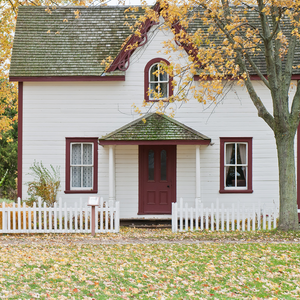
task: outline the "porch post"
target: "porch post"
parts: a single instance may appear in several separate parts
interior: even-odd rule
[[[200,145],[196,145],[196,200],[200,200],[201,190],[200,185],[201,181],[200,176]]]
[[[109,145],[109,200],[115,200],[115,146],[113,145]]]

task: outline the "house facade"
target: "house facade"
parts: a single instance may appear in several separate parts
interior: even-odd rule
[[[131,33],[125,25],[124,7],[79,8],[80,17],[76,19],[74,15],[78,8],[58,8],[49,13],[42,7],[20,7],[12,57],[10,80],[19,83],[19,167],[18,188],[19,196],[26,200],[30,169],[34,161],[60,168],[61,187],[58,195],[71,204],[81,198],[86,202],[89,196],[99,195],[106,200],[120,200],[120,217],[124,219],[153,218],[171,218],[171,204],[181,197],[192,205],[199,198],[206,206],[218,199],[226,206],[238,201],[243,205],[251,205],[259,201],[267,206],[278,205],[279,195],[276,145],[272,131],[263,120],[259,118],[245,87],[240,86],[233,82],[226,82],[226,93],[217,99],[217,103],[199,104],[191,95],[188,102],[165,103],[165,115],[158,115],[149,88],[159,87],[164,98],[174,93],[168,75],[152,76],[162,63],[187,62],[187,53],[183,50],[166,55],[162,43],[173,36],[170,30],[158,30],[158,24],[146,24],[143,37],[138,41],[139,47],[130,53],[120,50],[123,43]],[[255,80],[254,85],[260,96],[269,102],[268,110],[272,111],[271,97],[261,81]],[[110,55],[114,61],[106,72],[101,61]],[[135,111],[133,105],[141,108],[142,116]],[[174,118],[167,117],[172,111],[176,112]],[[143,108],[144,98],[150,104]]]

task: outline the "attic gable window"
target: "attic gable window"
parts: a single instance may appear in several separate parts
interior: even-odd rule
[[[98,149],[97,138],[66,138],[66,188],[65,193],[97,193],[97,165]]]
[[[145,68],[144,76],[145,76],[144,80],[145,98],[146,101],[152,101],[165,100],[169,97],[173,95],[173,91],[171,85],[172,79],[163,69],[163,64],[171,64],[166,60],[162,58],[155,58],[148,62]]]

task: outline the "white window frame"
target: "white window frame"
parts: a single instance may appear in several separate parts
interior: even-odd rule
[[[249,148],[248,142],[224,142],[224,171],[223,169],[224,175],[224,189],[227,190],[247,190],[248,188],[248,170],[249,172],[248,164],[249,166],[248,157],[248,146]],[[238,144],[242,144],[246,145],[246,163],[244,164],[238,164],[237,161],[237,146]],[[226,161],[226,153],[227,145],[229,144],[234,144],[235,146],[235,164],[227,164]],[[244,187],[238,187],[237,184],[237,167],[246,167],[246,174],[245,178],[246,184]],[[235,167],[235,186],[226,187],[226,183],[227,176],[226,171],[226,167]]]
[[[93,189],[94,183],[94,143],[88,142],[71,142],[70,145],[70,190],[89,190]],[[72,167],[81,167],[81,187],[73,187],[72,184]],[[90,187],[83,187],[83,167],[92,167],[92,183]],[[92,164],[83,164],[83,146],[84,144],[88,144],[92,146]],[[72,165],[73,145],[81,145],[81,161],[82,163],[80,165],[76,164],[77,165],[73,164]]]
[[[149,100],[160,100],[167,99],[169,96],[169,75],[170,74],[166,73],[167,77],[167,80],[165,81],[161,81],[160,78],[160,69],[162,64],[161,62],[157,62],[153,64],[152,64],[149,69],[148,79],[149,85]],[[152,91],[151,87],[151,83],[157,83],[160,89],[160,84],[166,84],[166,89],[167,93],[166,97],[160,98],[158,99],[151,97],[151,91]],[[157,80],[158,81],[151,81],[151,75],[153,75],[151,72],[152,68],[156,65],[158,65],[158,76],[156,76]],[[159,91],[155,91],[153,92],[157,92]],[[164,72],[166,72],[165,70]]]

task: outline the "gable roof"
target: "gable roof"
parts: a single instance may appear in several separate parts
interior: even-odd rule
[[[144,116],[134,121],[99,139],[99,144],[103,145],[108,144],[125,144],[129,142],[132,144],[141,144],[140,141],[164,141],[164,143],[169,140],[170,144],[179,144],[181,140],[185,144],[209,144],[211,140],[210,138],[187,126],[165,115],[161,115],[156,113],[149,113]],[[145,118],[146,122],[143,122]]]
[[[118,6],[96,7],[59,7],[51,11],[51,14],[45,11],[47,7],[23,6],[19,9],[13,47],[10,71],[10,77],[27,76],[102,76],[105,68],[105,66],[100,63],[109,56],[113,57],[117,56],[124,41],[132,33],[128,27],[124,25],[125,21],[132,22],[130,18],[126,19],[124,11],[129,7]],[[110,74],[104,75],[123,75],[124,73],[118,70]],[[78,19],[75,18],[75,12],[79,9],[80,15]],[[135,13],[138,15],[142,13],[141,9]]]
[[[134,36],[125,22],[135,22],[130,17],[126,18],[125,10],[129,7],[122,6],[74,7],[59,7],[53,10],[50,14],[45,11],[47,7],[35,6],[21,6],[19,10],[11,61],[10,76],[11,81],[23,81],[19,78],[52,77],[81,77],[92,77],[98,80],[110,80],[114,77],[119,80],[124,80],[124,72],[128,66],[128,60],[133,51],[124,51],[128,43],[134,44],[136,42],[142,46],[145,38]],[[189,26],[186,32],[193,33],[200,28],[206,33],[209,26],[203,23],[201,19],[197,17]],[[266,74],[265,58],[259,54],[252,57],[262,73]],[[104,73],[106,67],[100,63],[109,56],[114,60],[108,71]],[[260,27],[257,16],[251,10],[246,17],[252,21]],[[147,20],[142,29],[145,36],[149,30],[155,23]],[[217,45],[221,45],[223,40],[219,35],[209,37]],[[295,63],[300,61],[300,47],[298,41],[295,57]],[[191,45],[182,45],[189,54],[196,50]],[[142,8],[138,6],[138,10],[134,13],[138,17],[143,14]],[[300,69],[293,69],[293,74],[299,77]],[[182,28],[175,24],[174,29],[177,34]],[[79,19],[75,19],[75,13],[78,9],[80,13]],[[257,73],[249,67],[251,76]],[[287,34],[289,25],[282,30]],[[130,37],[125,46],[124,42]],[[160,9],[156,5],[153,9]],[[130,15],[134,14],[131,10]]]

